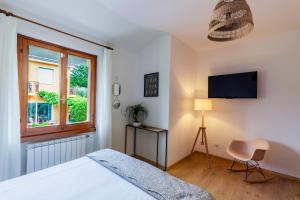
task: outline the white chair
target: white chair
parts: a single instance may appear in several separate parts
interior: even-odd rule
[[[230,169],[228,170],[235,172],[246,172],[245,181],[251,183],[265,182],[266,181],[266,177],[264,173],[259,164],[259,161],[263,160],[266,152],[270,149],[270,146],[268,141],[261,139],[254,139],[256,140],[249,141],[237,140],[233,140],[230,144],[227,149],[227,153],[234,158],[233,162]],[[258,172],[264,177],[264,181],[249,181],[248,178],[251,173],[256,171]],[[246,169],[240,170],[233,169],[236,162],[240,162],[244,164]]]

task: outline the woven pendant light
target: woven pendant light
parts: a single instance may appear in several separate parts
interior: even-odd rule
[[[252,31],[254,27],[253,19],[251,11],[249,6],[245,0],[220,0],[216,6],[213,12],[211,21],[209,27],[208,39],[214,41],[229,41],[237,39],[242,37],[246,35]]]

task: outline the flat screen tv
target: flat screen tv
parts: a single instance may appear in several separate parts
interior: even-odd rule
[[[231,74],[226,75],[210,76],[208,79],[208,97],[211,98],[227,98],[231,99],[238,98],[257,98],[257,72],[249,72],[245,73]]]

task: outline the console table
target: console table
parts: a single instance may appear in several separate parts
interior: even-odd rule
[[[134,132],[134,150],[133,157],[137,156],[136,155],[136,144],[137,130],[142,130],[147,131],[147,132],[156,134],[157,138],[156,149],[156,167],[158,167],[158,162],[159,144],[159,135],[163,133],[165,133],[166,137],[165,154],[165,162],[164,171],[166,171],[167,167],[167,158],[168,140],[168,130],[159,128],[146,126],[142,126],[136,127],[130,124],[127,124],[125,128],[125,155],[127,152],[127,134],[128,128],[133,128]]]

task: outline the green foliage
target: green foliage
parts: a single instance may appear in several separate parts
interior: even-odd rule
[[[87,119],[87,98],[79,96],[75,96],[77,97],[69,97],[67,100],[67,102],[69,110],[70,121],[73,122],[79,122],[86,121]]]
[[[78,65],[72,69],[71,72],[70,79],[70,83],[71,87],[83,87],[87,88],[88,86],[88,67],[84,65]]]
[[[140,104],[136,104],[138,105],[128,106],[127,107],[125,112],[125,116],[128,118],[128,121],[133,122],[140,122],[144,121],[147,118],[148,114],[148,110]]]
[[[31,125],[34,129],[34,127],[39,127],[48,126],[49,124],[49,122],[43,122],[39,124],[37,124],[35,123]]]
[[[44,99],[46,103],[56,105],[59,103],[58,94],[54,92],[40,91],[38,94],[40,97]]]

